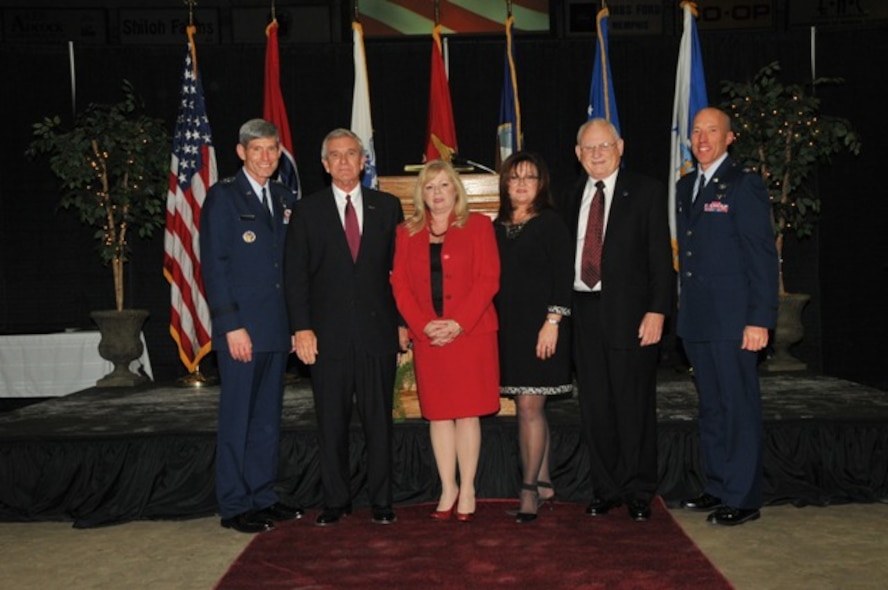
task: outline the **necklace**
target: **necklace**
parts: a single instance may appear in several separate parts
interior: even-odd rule
[[[449,227],[442,232],[440,233],[435,233],[432,229],[431,224],[429,227],[429,232],[432,237],[439,238],[445,236],[449,229]]]
[[[513,225],[520,225],[526,223],[530,219],[536,214],[524,211],[520,212],[513,212],[511,221],[509,222]]]

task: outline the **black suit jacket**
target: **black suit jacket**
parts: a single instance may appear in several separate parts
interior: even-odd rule
[[[357,352],[376,355],[395,354],[399,349],[397,326],[399,319],[389,279],[393,262],[396,226],[404,219],[400,202],[394,195],[362,187],[363,223],[358,260],[353,262],[337,209],[332,189],[328,187],[299,201],[294,209],[287,236],[285,263],[285,288],[291,333],[301,330],[312,329],[317,337],[319,355],[328,358],[342,357],[352,345]]]
[[[620,347],[638,347],[638,328],[644,313],[653,312],[667,315],[671,314],[675,281],[668,224],[668,196],[664,185],[650,178],[621,169],[617,176],[607,223],[602,253],[602,286],[603,326],[610,343]],[[578,246],[577,226],[580,207],[588,176],[582,174],[560,207],[573,239],[573,256]]]

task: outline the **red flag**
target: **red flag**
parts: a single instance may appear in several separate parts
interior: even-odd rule
[[[194,26],[188,26],[189,42],[182,75],[180,92],[181,102],[174,133],[167,203],[163,272],[171,286],[171,335],[178,345],[180,358],[190,373],[195,371],[200,361],[211,349],[211,322],[201,277],[199,243],[200,213],[208,189],[217,179],[217,168],[201,82],[196,65],[196,53],[193,38]]]
[[[266,34],[268,39],[266,53],[264,99],[263,118],[272,123],[277,127],[283,154],[278,167],[278,179],[299,197],[300,188],[297,168],[295,161],[289,123],[280,86],[280,69],[278,35],[278,23],[275,18],[266,28]]]
[[[449,87],[443,56],[440,24],[433,28],[433,44],[431,56],[431,75],[427,140],[424,160],[429,161],[439,158],[449,162],[452,156],[457,150],[456,134]]]

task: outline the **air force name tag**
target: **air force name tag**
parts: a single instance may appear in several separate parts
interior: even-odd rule
[[[704,212],[711,213],[729,213],[729,205],[725,203],[718,201],[710,202],[704,205]]]

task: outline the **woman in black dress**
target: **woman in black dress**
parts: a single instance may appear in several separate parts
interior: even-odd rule
[[[530,152],[517,152],[503,162],[500,174],[500,207],[495,226],[501,264],[500,289],[495,300],[499,321],[500,394],[514,397],[517,409],[520,455],[523,471],[517,522],[529,522],[535,519],[540,502],[550,500],[554,495],[549,468],[550,435],[544,407],[548,396],[572,392],[568,324],[573,276],[571,248],[569,233],[561,218],[553,209],[547,167],[542,159]]]

